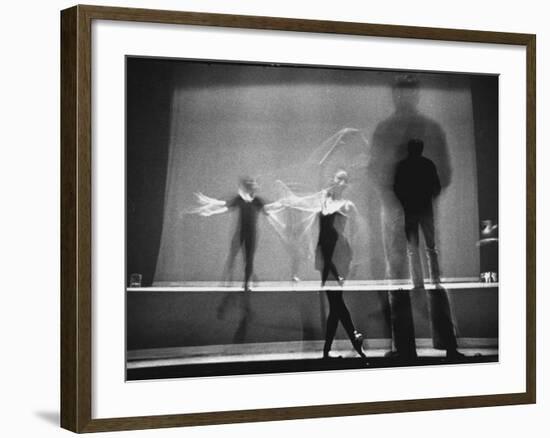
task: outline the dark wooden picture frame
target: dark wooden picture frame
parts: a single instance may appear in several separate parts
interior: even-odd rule
[[[536,171],[535,141],[536,81],[535,73],[536,35],[524,34],[325,21],[280,18],[87,6],[76,6],[61,12],[61,426],[75,432],[90,432],[310,418],[506,405],[536,403],[536,256],[535,237],[536,203],[535,199]],[[91,154],[92,116],[91,74],[92,70],[92,20],[107,20],[288,31],[464,42],[516,45],[526,47],[526,172],[527,176],[526,241],[526,391],[520,393],[326,405],[136,417],[92,419],[92,231],[92,158]]]

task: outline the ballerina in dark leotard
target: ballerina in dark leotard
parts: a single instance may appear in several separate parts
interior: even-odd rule
[[[347,220],[351,216],[357,214],[355,206],[352,202],[342,197],[343,192],[347,186],[348,176],[345,171],[338,171],[335,176],[331,187],[323,192],[321,199],[321,209],[319,215],[319,235],[316,265],[321,271],[321,284],[324,288],[330,273],[337,281],[341,287],[344,282],[343,275],[347,275],[351,259],[351,247],[343,234]],[[366,357],[362,349],[363,337],[355,328],[344,300],[342,290],[327,289],[326,294],[329,304],[329,314],[327,320],[325,342],[323,353],[323,358],[330,358],[329,354],[339,321],[341,322],[354,348],[361,357]],[[340,269],[336,265],[334,257],[337,250]]]
[[[304,220],[304,233],[309,230],[318,217],[319,234],[315,259],[315,266],[321,273],[321,285],[324,289],[329,303],[329,313],[326,324],[325,344],[323,351],[323,358],[332,358],[329,354],[339,321],[341,322],[355,350],[362,358],[366,358],[365,354],[362,349],[363,337],[354,327],[351,317],[343,298],[343,291],[337,288],[325,289],[326,283],[330,275],[342,286],[345,278],[349,273],[352,259],[352,252],[351,247],[344,234],[348,221],[353,225],[357,234],[360,217],[354,204],[349,200],[343,198],[342,194],[348,184],[348,174],[341,169],[335,175],[329,188],[313,194],[301,196],[295,194],[279,180],[279,183],[284,187],[286,195],[280,201],[284,206],[303,211],[309,214]]]
[[[333,259],[334,252],[336,248],[336,244],[343,241],[347,243],[346,239],[339,238],[339,233],[336,228],[337,225],[340,228],[342,224],[345,224],[346,217],[337,211],[324,214],[322,211],[319,215],[319,232],[318,249],[320,253],[320,259],[317,263],[322,273],[322,286],[326,286],[325,285],[330,273],[342,285],[345,278],[340,275]]]

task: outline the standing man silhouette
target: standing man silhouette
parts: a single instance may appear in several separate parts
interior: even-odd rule
[[[409,270],[414,288],[424,288],[424,280],[419,250],[419,227],[424,235],[431,281],[436,284],[440,284],[440,273],[438,259],[435,244],[434,216],[432,203],[432,199],[438,196],[442,190],[436,167],[432,161],[422,155],[424,145],[422,140],[413,139],[408,142],[408,156],[397,164],[395,175],[394,191],[404,210],[405,234],[407,241],[407,251],[409,263]]]
[[[424,280],[419,249],[419,228],[421,228],[424,237],[431,281],[436,285],[436,291],[429,291],[429,300],[434,347],[447,350],[447,359],[458,359],[464,356],[457,351],[457,344],[450,306],[446,290],[440,284],[440,272],[437,253],[435,245],[435,232],[432,200],[441,193],[441,185],[435,164],[429,159],[421,155],[425,144],[419,139],[411,139],[408,143],[408,156],[397,164],[393,188],[396,196],[403,207],[409,269],[414,289],[424,290]]]

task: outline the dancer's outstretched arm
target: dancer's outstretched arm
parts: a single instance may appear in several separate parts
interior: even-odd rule
[[[263,209],[266,214],[275,214],[280,212],[284,210],[286,206],[280,201],[275,201],[264,205]]]
[[[263,205],[263,211],[267,216],[269,222],[273,225],[277,225],[281,229],[285,228],[284,222],[279,219],[278,214],[282,212],[286,208],[280,201],[276,201],[271,203]]]
[[[184,210],[184,213],[191,214],[198,214],[202,216],[210,216],[224,213],[228,211],[227,201],[224,201],[209,197],[199,192],[194,194],[199,205],[188,209]]]
[[[288,207],[311,213],[316,213],[320,211],[322,198],[324,196],[324,192],[322,191],[311,194],[299,195],[295,194],[285,183],[278,179],[276,182],[284,196],[277,202],[285,207]]]
[[[286,208],[291,208],[299,211],[303,213],[303,217],[293,226],[299,226],[300,232],[298,237],[301,237],[307,233],[309,233],[315,221],[317,215],[321,210],[322,200],[325,195],[324,191],[311,194],[299,195],[295,194],[285,183],[280,180],[276,181],[283,196],[278,202]]]

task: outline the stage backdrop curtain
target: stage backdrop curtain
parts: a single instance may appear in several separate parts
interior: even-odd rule
[[[392,86],[396,73],[341,69],[287,68],[272,66],[165,61],[156,65],[158,76],[173,78],[173,82],[167,82],[162,92],[171,91],[170,114],[165,112],[168,137],[167,165],[165,173],[161,166],[148,166],[152,174],[142,176],[146,179],[166,175],[162,203],[151,204],[151,214],[163,224],[153,284],[164,285],[198,281],[220,281],[236,223],[236,213],[231,213],[207,218],[183,213],[195,203],[193,192],[201,192],[217,199],[229,199],[237,193],[238,179],[243,176],[257,177],[260,184],[259,196],[270,202],[278,197],[274,181],[280,179],[303,192],[312,192],[325,186],[332,170],[341,167],[350,169],[351,181],[346,196],[353,200],[368,226],[368,258],[357,271],[357,279],[371,280],[384,279],[384,258],[379,221],[379,206],[372,200],[372,192],[362,161],[368,159],[369,147],[355,140],[341,146],[327,166],[316,166],[308,159],[323,141],[344,127],[360,128],[370,142],[377,126],[393,114]],[[471,80],[465,75],[424,74],[420,76],[421,85],[418,111],[441,127],[446,139],[452,172],[451,183],[441,196],[436,209],[437,238],[443,277],[479,277],[479,251],[475,244],[479,234],[477,167]],[[255,273],[258,280],[289,280],[291,272],[289,255],[277,234],[264,218],[260,218],[258,244],[255,261]],[[299,275],[301,279],[312,280],[320,279],[312,260],[304,256]],[[242,267],[235,265],[235,279],[242,277]]]
[[[171,122],[171,108],[174,90],[172,64],[159,60],[128,57],[126,67],[126,226],[126,259],[127,283],[132,272],[142,274],[142,286],[148,286],[152,284],[159,251],[163,221],[164,204]]]

